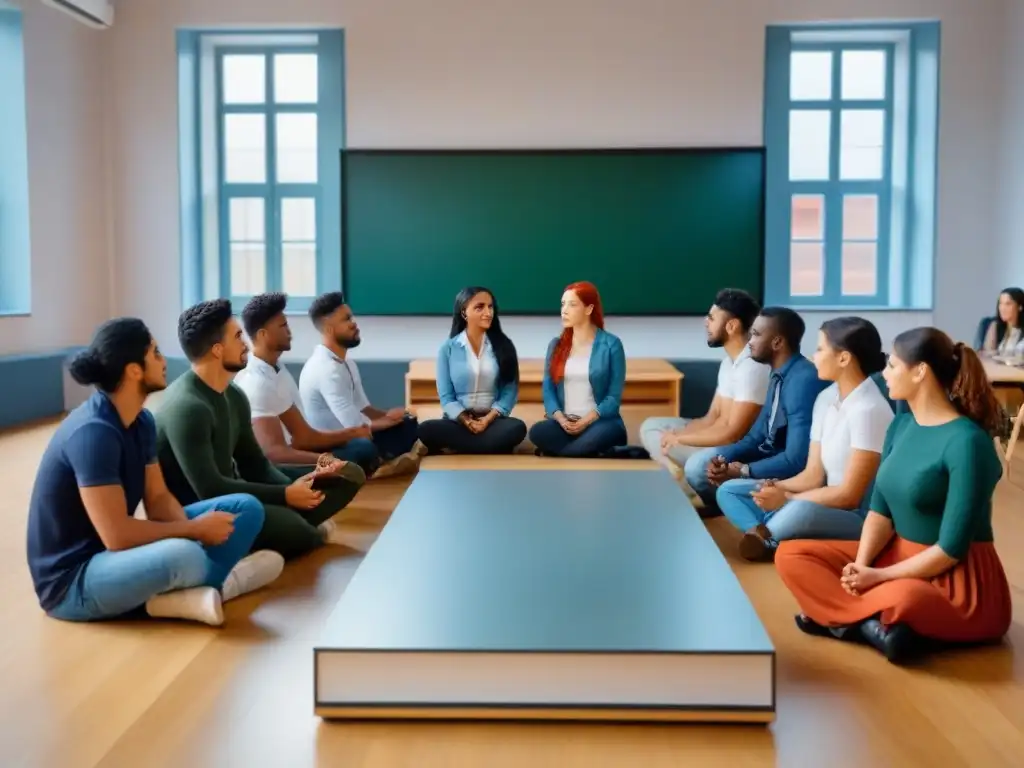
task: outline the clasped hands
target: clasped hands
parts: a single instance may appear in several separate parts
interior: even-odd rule
[[[474,416],[470,411],[464,411],[459,415],[458,419],[468,430],[474,434],[478,434],[486,430],[490,425],[498,416],[498,411],[492,410],[483,416]]]
[[[295,509],[315,509],[326,497],[323,491],[312,486],[319,477],[338,475],[347,462],[339,459],[330,454],[325,453],[320,455],[315,469],[292,482],[285,490],[286,504]]]
[[[596,411],[592,411],[584,416],[575,419],[571,419],[560,412],[555,418],[564,431],[571,435],[576,435],[580,434],[598,419],[599,416]]]

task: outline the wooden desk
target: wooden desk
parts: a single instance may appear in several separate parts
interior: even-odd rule
[[[1012,366],[997,362],[983,356],[981,360],[988,378],[992,384],[998,386],[1015,385],[1024,387],[1024,368],[1020,367]]]
[[[680,412],[682,375],[668,360],[652,358],[627,358],[626,378],[620,411],[626,425],[630,443],[639,445],[639,425],[650,416],[678,416]],[[439,417],[442,412],[436,386],[436,361],[432,359],[411,360],[406,377],[406,407],[417,413],[421,421]],[[544,361],[540,359],[522,359],[520,363],[520,381],[518,402],[512,414],[526,422],[528,428],[534,423],[544,418],[542,387]]]

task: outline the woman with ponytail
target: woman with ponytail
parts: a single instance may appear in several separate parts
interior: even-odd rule
[[[797,627],[811,634],[866,642],[896,662],[922,649],[924,640],[957,643],[992,641],[1003,637],[1011,624],[1011,601],[1007,579],[993,543],[992,495],[1003,470],[991,437],[999,422],[999,406],[976,353],[935,328],[916,328],[897,337],[884,374],[891,399],[906,401],[910,411],[897,416],[888,431],[874,491],[859,541],[790,541],[779,544],[775,567],[803,610],[796,618]]]
[[[627,441],[626,428],[619,412],[625,379],[626,366],[623,346],[619,338],[605,330],[601,300],[596,287],[588,282],[577,282],[568,286],[563,293],[561,305],[562,333],[550,342],[547,350],[543,383],[543,395],[546,418],[532,426],[529,438],[541,455],[574,457],[601,456]]]

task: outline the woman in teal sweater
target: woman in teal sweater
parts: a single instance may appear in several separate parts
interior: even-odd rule
[[[993,542],[992,495],[1003,471],[991,437],[999,418],[999,406],[976,353],[934,328],[917,328],[898,335],[884,375],[891,399],[906,401],[910,412],[898,415],[888,430],[872,499],[859,541],[791,541],[780,543],[775,566],[804,612],[796,617],[798,628],[811,634],[866,641],[895,662],[923,648],[922,638],[947,642],[980,642],[1002,638],[1012,622],[1009,585]]]

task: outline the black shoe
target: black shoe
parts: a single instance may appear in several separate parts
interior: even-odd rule
[[[860,634],[866,642],[884,655],[890,663],[898,664],[908,659],[912,654],[916,645],[914,632],[905,624],[894,624],[886,628],[878,619],[869,619],[860,624]]]
[[[819,624],[803,614],[797,614],[794,618],[797,627],[803,632],[812,636],[829,637],[833,637],[828,628]]]

